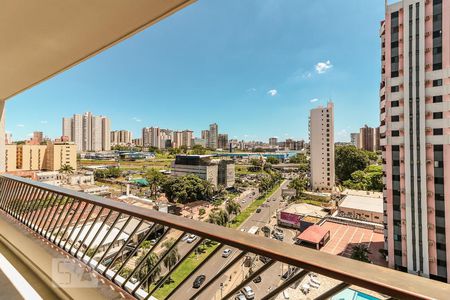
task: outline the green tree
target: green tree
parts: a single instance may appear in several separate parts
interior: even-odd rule
[[[144,176],[147,181],[149,185],[150,191],[150,196],[157,196],[158,192],[160,188],[166,180],[166,176],[160,172],[156,169],[152,168],[153,169],[148,170]]]
[[[305,154],[303,153],[298,153],[293,157],[289,158],[289,162],[291,163],[302,164],[307,164],[309,163],[307,158]]]
[[[149,285],[156,282],[158,279],[161,273],[161,269],[160,265],[157,265],[158,259],[159,261],[159,257],[156,253],[152,252],[146,259],[144,263],[136,274],[137,279],[143,283],[144,289],[148,290]],[[155,266],[157,266],[156,267],[148,278],[146,281],[145,278],[148,274]],[[143,254],[143,256],[145,255],[147,254]],[[145,282],[141,281],[145,280]]]
[[[176,264],[179,260],[181,256],[180,255],[178,249],[178,247],[175,247],[167,253],[169,254],[164,258],[163,262],[164,266],[170,271]],[[175,241],[174,239],[170,239],[162,243],[162,245],[165,249],[167,252],[174,245]]]
[[[240,213],[241,209],[241,208],[240,204],[233,200],[228,200],[225,206],[225,208],[226,212],[230,215],[236,215]]]
[[[74,169],[71,165],[67,164],[63,164],[59,170],[60,173],[65,174],[67,175],[72,174],[74,173]]]
[[[208,217],[208,222],[211,223],[222,226],[226,226],[230,219],[229,214],[224,210],[221,209],[210,212],[210,213]]]
[[[352,247],[352,251],[351,258],[357,260],[365,262],[371,262],[369,259],[368,254],[372,254],[371,253],[368,248],[365,244],[359,244]]]
[[[192,147],[191,154],[198,155],[204,155],[206,152],[206,148],[205,148],[201,145],[197,144]]]
[[[262,160],[261,159],[253,158],[248,162],[250,162],[252,171],[258,171],[262,170],[263,164]]]
[[[353,172],[360,170],[364,170],[369,164],[369,159],[367,155],[366,151],[359,149],[354,146],[340,146],[336,147],[335,154],[335,166],[336,176],[340,182],[350,179]]]
[[[162,190],[165,194],[169,201],[183,203],[187,203],[192,201],[201,200],[211,200],[214,191],[213,187],[211,183],[198,177],[198,176],[191,174],[183,176],[177,177],[169,177],[162,185]]]
[[[296,190],[297,197],[301,196],[307,188],[308,182],[306,178],[301,178],[299,177],[294,179],[289,183],[288,187]]]
[[[272,156],[268,156],[270,157],[267,157],[266,162],[271,164],[273,165],[281,163],[279,162],[281,161],[277,158]]]

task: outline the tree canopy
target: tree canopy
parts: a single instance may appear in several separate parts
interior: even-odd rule
[[[162,190],[165,194],[169,201],[181,203],[185,204],[186,203],[199,200],[211,200],[211,196],[213,195],[213,187],[211,183],[198,177],[198,176],[191,174],[183,176],[177,177],[169,177],[162,185]]]
[[[352,173],[359,170],[364,170],[368,166],[370,162],[369,157],[367,151],[359,149],[354,146],[347,145],[343,146],[336,147],[335,154],[335,170],[337,179],[341,182],[351,179]]]

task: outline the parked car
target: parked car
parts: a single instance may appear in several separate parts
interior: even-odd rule
[[[197,236],[193,234],[189,236],[189,238],[185,241],[188,243],[193,243],[197,238]]]
[[[274,231],[272,234],[274,239],[276,239],[282,241],[283,241],[284,237],[284,234],[282,232],[278,231]]]
[[[227,249],[224,250],[222,254],[222,257],[226,258],[229,257],[229,256],[232,252],[232,250],[227,248]]]
[[[238,293],[235,298],[235,300],[246,300],[246,296],[245,298],[244,294],[240,293]]]
[[[256,213],[260,213],[261,212],[261,208],[257,208],[256,211]]]
[[[268,263],[271,259],[267,257],[263,256],[259,256],[259,260],[264,264]]]
[[[261,276],[258,275],[258,276],[253,279],[253,282],[256,283],[260,283],[262,280]]]
[[[203,275],[200,275],[195,279],[193,284],[193,288],[198,288],[202,285],[206,278],[206,276],[202,274]]]
[[[255,294],[251,287],[249,286],[245,286],[242,290],[242,292],[246,298],[247,299],[249,300],[254,299],[255,295]]]

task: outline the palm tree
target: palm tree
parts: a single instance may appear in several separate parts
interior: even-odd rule
[[[211,212],[209,215],[208,222],[218,225],[222,226],[226,226],[229,221],[230,221],[229,214],[225,211],[221,209]]]
[[[159,188],[164,182],[166,178],[165,177],[162,173],[157,170],[152,168],[146,172],[145,176],[144,176],[148,183],[150,188],[150,196],[156,196],[158,193]]]
[[[74,173],[74,168],[71,166],[67,164],[63,164],[59,170],[60,173],[64,175],[64,180],[67,184],[68,180],[68,175]]]
[[[166,256],[163,261],[164,266],[170,271],[172,267],[176,265],[176,264],[179,260],[181,256],[180,255],[177,247],[174,247]],[[175,242],[173,238],[168,240],[161,244],[166,250],[167,252],[173,246]]]
[[[230,200],[226,203],[225,208],[225,209],[229,215],[235,215],[239,214],[241,210],[241,206],[235,201],[234,200]]]
[[[154,267],[155,267],[159,259],[159,257],[156,253],[152,252],[146,259],[145,263],[144,263],[136,274],[137,280],[142,281],[143,281],[148,274],[149,271]],[[159,264],[153,271],[152,273],[145,282],[141,282],[145,289],[148,290],[148,288],[151,284],[156,282],[159,277],[161,273],[161,268]],[[144,252],[143,256],[146,255]]]
[[[371,253],[368,248],[367,245],[363,244],[359,244],[352,247],[352,251],[351,258],[357,260],[365,262],[371,262],[368,257],[368,254],[372,254]]]

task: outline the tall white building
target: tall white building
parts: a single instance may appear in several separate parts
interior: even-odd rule
[[[450,283],[450,211],[450,35],[450,0],[404,0],[386,6],[385,20],[381,23],[380,34],[381,39],[382,61],[380,93],[380,142],[383,156],[384,192],[385,250],[387,250],[389,266],[396,269]]]
[[[84,115],[76,114],[69,118],[63,118],[62,123],[62,135],[67,137],[76,144],[78,152],[87,151],[108,151],[111,149],[110,138],[110,120],[104,116],[93,116],[90,112],[86,112]]]
[[[335,185],[335,165],[334,142],[334,105],[330,100],[326,107],[319,107],[311,110],[310,113],[309,125],[310,145],[311,184],[313,190],[326,191],[331,191]]]

